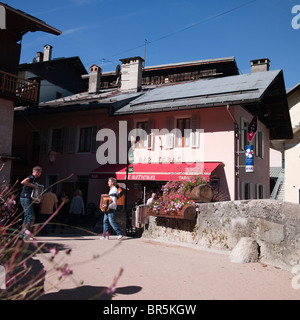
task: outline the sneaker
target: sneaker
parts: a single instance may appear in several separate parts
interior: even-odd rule
[[[101,237],[98,239],[103,240],[108,240],[108,238],[106,237]]]
[[[120,234],[117,238],[117,240],[122,240],[123,238],[122,234],[121,236]]]

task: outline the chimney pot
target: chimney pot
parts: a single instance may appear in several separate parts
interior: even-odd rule
[[[263,58],[261,59],[251,60],[251,71],[252,73],[257,72],[262,72],[269,71],[270,65],[270,60],[267,58]]]

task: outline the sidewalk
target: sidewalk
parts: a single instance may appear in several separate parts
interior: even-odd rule
[[[102,290],[112,285],[114,277],[118,275],[122,267],[123,273],[117,283],[115,292],[111,298],[114,300],[188,300],[215,299],[219,300],[228,299],[300,299],[300,289],[296,290],[292,288],[292,280],[294,275],[286,271],[263,265],[259,263],[247,264],[235,264],[230,262],[227,254],[159,242],[142,238],[132,238],[124,237],[123,241],[118,241],[115,236],[111,236],[110,241],[102,240],[95,236],[86,236],[74,235],[72,236],[60,236],[38,237],[39,243],[46,242],[49,249],[55,246],[60,250],[55,258],[56,262],[61,261],[61,265],[68,264],[73,273],[53,289],[53,284],[57,282],[59,274],[53,271],[48,271],[44,283],[45,293],[42,300],[61,299],[73,300],[77,299],[110,298],[106,296],[97,297]],[[53,255],[49,253],[43,255],[39,254],[33,257],[42,263],[47,270],[51,263],[48,259]],[[71,248],[71,253],[67,256],[66,251]]]

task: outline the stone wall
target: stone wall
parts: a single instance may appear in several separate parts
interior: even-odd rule
[[[262,263],[282,268],[291,271],[293,266],[300,263],[300,205],[292,203],[273,200],[245,200],[243,201],[237,201],[206,203],[199,204],[199,211],[195,221],[181,220],[177,219],[149,217],[149,224],[145,225],[143,237],[171,241],[175,243],[185,243],[197,245],[203,248],[220,249],[230,252],[237,244],[240,239],[246,237],[250,237],[258,243],[259,259]]]

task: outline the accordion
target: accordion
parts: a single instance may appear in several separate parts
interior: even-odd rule
[[[108,209],[109,204],[112,202],[111,197],[107,194],[101,194],[100,205],[100,209],[102,212],[106,212]]]
[[[36,203],[40,203],[42,195],[43,195],[44,190],[44,186],[39,184],[35,184],[39,187],[37,189],[33,188],[31,195],[32,202]]]

